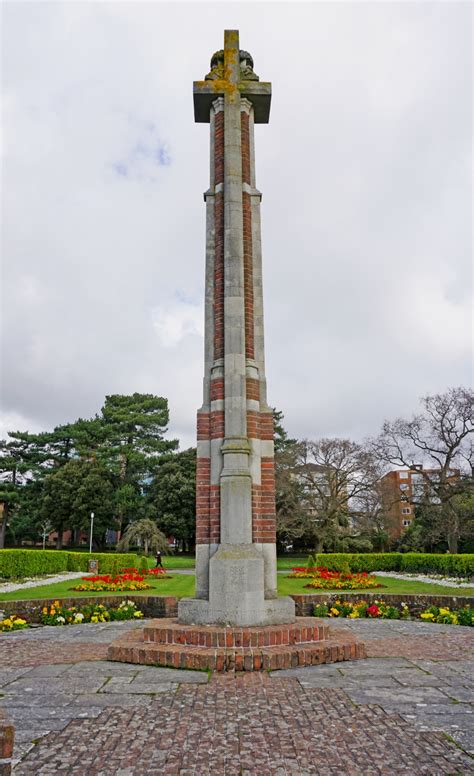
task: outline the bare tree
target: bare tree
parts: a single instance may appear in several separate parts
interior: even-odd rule
[[[336,438],[302,442],[299,446],[297,476],[303,487],[303,500],[307,514],[307,520],[311,522],[317,552],[321,552],[325,543],[334,542],[337,538],[352,533],[351,515],[375,487],[379,478],[379,473],[374,456],[365,446],[346,439]]]
[[[433,517],[448,542],[450,552],[457,553],[459,539],[462,533],[461,512],[456,507],[456,498],[464,492],[468,478],[463,475],[472,474],[472,444],[470,439],[473,429],[473,392],[459,387],[450,389],[446,393],[426,396],[421,400],[424,411],[408,421],[400,418],[392,422],[386,421],[383,426],[381,435],[373,444],[374,451],[389,465],[408,468],[419,475],[420,486],[414,498],[415,502],[425,508],[430,507]]]

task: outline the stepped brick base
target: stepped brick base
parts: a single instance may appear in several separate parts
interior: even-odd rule
[[[186,626],[173,619],[162,619],[153,621],[143,629],[128,632],[112,643],[108,650],[108,659],[114,661],[188,669],[210,670],[219,672],[272,670],[366,658],[365,645],[357,641],[349,630],[344,628],[331,628],[322,620],[311,617],[300,617],[294,624],[262,627]]]

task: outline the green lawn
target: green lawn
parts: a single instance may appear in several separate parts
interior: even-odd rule
[[[449,595],[474,596],[474,587],[467,588],[449,587],[439,584],[433,584],[415,581],[403,580],[387,577],[377,577],[378,582],[385,587],[373,588],[368,590],[352,591],[332,591],[307,588],[304,586],[311,580],[307,579],[289,579],[286,575],[280,574],[278,577],[278,591],[280,595],[299,594],[341,592],[348,592],[363,596],[364,594],[375,593],[382,597],[385,594],[416,594]]]
[[[379,577],[379,581],[385,586],[367,591],[346,591],[362,596],[368,593],[376,593],[381,597],[385,594],[421,594],[474,596],[474,587],[467,588],[449,587],[441,585],[396,579],[387,577]],[[74,581],[69,581],[16,591],[0,595],[0,600],[26,600],[48,598],[57,598],[99,596],[114,595],[110,593],[82,593],[71,590],[74,585],[80,583],[80,580]],[[164,580],[150,579],[151,590],[127,592],[120,594],[124,596],[137,595],[156,595],[185,597],[194,595],[194,575],[175,574],[172,579]],[[281,573],[278,577],[278,591],[280,595],[318,593],[327,593],[332,591],[309,589],[305,587],[309,580],[305,579],[289,579]]]
[[[46,585],[0,594],[0,601],[13,600],[24,600],[78,597],[101,597],[115,595],[109,592],[97,593],[79,592],[72,590],[75,584],[81,584],[81,579],[65,581],[54,584]],[[193,596],[195,580],[194,575],[181,575],[177,574],[170,579],[157,580],[152,578],[148,581],[152,586],[149,590],[137,591],[130,591],[116,594],[126,597],[140,595],[157,595],[183,597]]]

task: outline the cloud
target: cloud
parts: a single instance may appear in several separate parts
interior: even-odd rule
[[[259,76],[274,83],[270,123],[256,128],[257,184],[263,192],[262,217],[268,385],[269,401],[284,411],[288,430],[294,436],[343,435],[360,437],[377,431],[383,419],[413,412],[419,396],[469,381],[471,285],[470,78],[470,8],[464,4],[284,4],[10,3],[4,7],[3,276],[3,401],[6,421],[42,429],[99,411],[106,393],[152,392],[170,398],[171,433],[191,445],[202,388],[205,213],[202,194],[209,184],[209,127],[193,123],[192,81],[203,77],[227,27],[240,27],[241,46],[252,53]]]

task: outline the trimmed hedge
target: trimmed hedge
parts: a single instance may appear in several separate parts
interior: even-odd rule
[[[99,573],[107,573],[131,567],[137,567],[139,560],[135,554],[101,553],[85,553],[54,550],[2,549],[0,553],[0,578],[25,577],[46,573],[58,573],[68,571],[88,571],[88,562],[91,558],[99,561]]]
[[[392,571],[427,574],[431,573],[440,574],[450,577],[474,577],[474,554],[441,554],[419,553],[367,553],[361,554],[339,553],[323,553],[316,556],[316,566],[324,566],[330,570],[339,571],[347,564],[352,572],[359,572]]]

